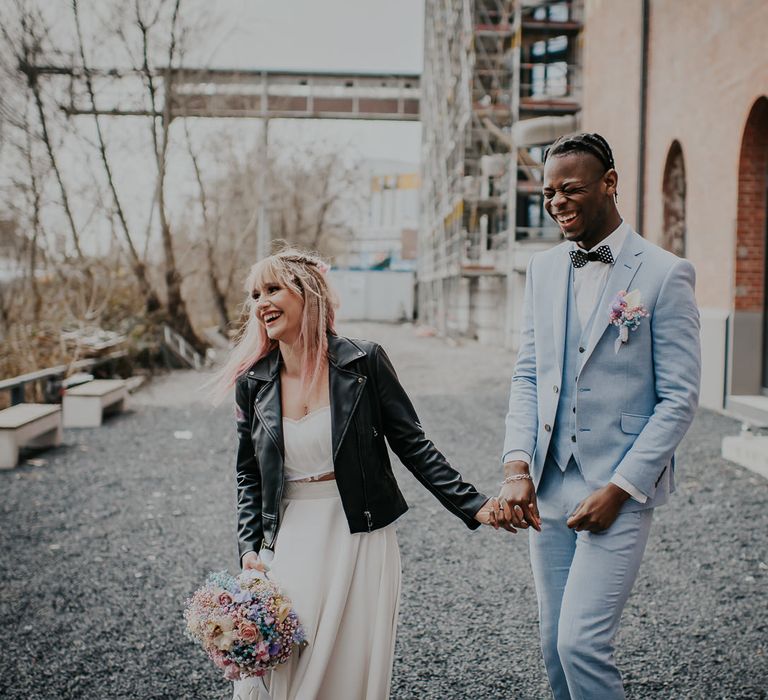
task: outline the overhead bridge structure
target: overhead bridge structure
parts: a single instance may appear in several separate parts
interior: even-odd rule
[[[263,70],[173,68],[153,71],[153,77],[160,87],[158,94],[163,96],[164,102],[156,107],[158,117],[322,119],[354,119],[400,121],[419,121],[420,75],[416,73],[370,73]],[[86,90],[85,74],[81,68],[56,66],[26,67],[38,74],[56,75],[70,79],[68,103],[61,105],[68,114],[75,115],[150,116],[154,113],[146,103],[146,91],[142,83],[144,77],[139,71],[105,70],[89,70],[89,77],[97,85],[101,103],[97,111],[92,108]]]
[[[298,72],[206,70],[202,71],[184,70],[178,71],[171,82],[174,110],[188,116],[335,119],[359,119],[405,121],[417,121],[419,117],[420,79],[419,74],[382,75],[342,73],[308,73]]]
[[[22,66],[21,70],[29,75],[46,75],[69,79],[69,88],[61,107],[68,115],[129,116],[154,116],[169,124],[176,118],[257,118],[263,121],[261,152],[263,162],[267,162],[269,120],[274,119],[347,119],[401,121],[418,121],[420,117],[420,74],[408,74],[263,70],[166,68],[153,71],[151,76],[158,88],[154,106],[148,101],[145,81],[149,76],[137,70],[104,69],[83,71],[82,67],[46,65]],[[268,254],[271,237],[267,212],[267,168],[261,168],[260,173],[258,213],[258,258]],[[99,105],[95,107],[87,88],[89,80],[99,96]]]

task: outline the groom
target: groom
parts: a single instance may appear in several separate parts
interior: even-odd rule
[[[558,223],[566,241],[533,257],[528,265],[521,344],[512,380],[503,457],[505,477],[499,497],[502,523],[535,528],[530,537],[531,562],[538,596],[542,650],[551,688],[556,699],[588,700],[625,698],[622,681],[614,660],[613,643],[623,609],[639,570],[655,508],[665,503],[674,487],[674,451],[691,423],[697,404],[700,374],[699,317],[694,295],[693,265],[644,240],[623,221],[616,206],[618,176],[609,144],[598,134],[583,133],[558,139],[545,155],[543,194],[546,211]]]

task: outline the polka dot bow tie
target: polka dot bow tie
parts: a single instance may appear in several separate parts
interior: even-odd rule
[[[596,261],[608,264],[614,264],[614,259],[610,247],[606,245],[601,245],[595,251],[585,252],[580,249],[573,250],[569,252],[572,264],[574,268],[581,268],[591,261]]]

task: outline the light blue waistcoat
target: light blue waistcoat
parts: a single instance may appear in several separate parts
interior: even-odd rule
[[[566,319],[566,332],[563,363],[563,371],[558,405],[549,450],[560,468],[564,471],[572,454],[581,470],[581,462],[578,451],[578,441],[579,435],[576,424],[576,406],[577,378],[580,370],[584,352],[587,346],[595,316],[595,308],[592,312],[585,328],[582,328],[578,313],[575,295],[573,267],[569,271]],[[598,300],[602,293],[602,288],[597,296]],[[581,428],[583,432],[589,428]]]

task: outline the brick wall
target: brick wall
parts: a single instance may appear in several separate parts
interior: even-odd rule
[[[766,191],[768,187],[768,99],[762,97],[755,104],[750,113],[745,129],[740,153],[739,168],[736,255],[735,306],[738,311],[759,311],[763,309],[764,297],[765,244],[766,238]]]

